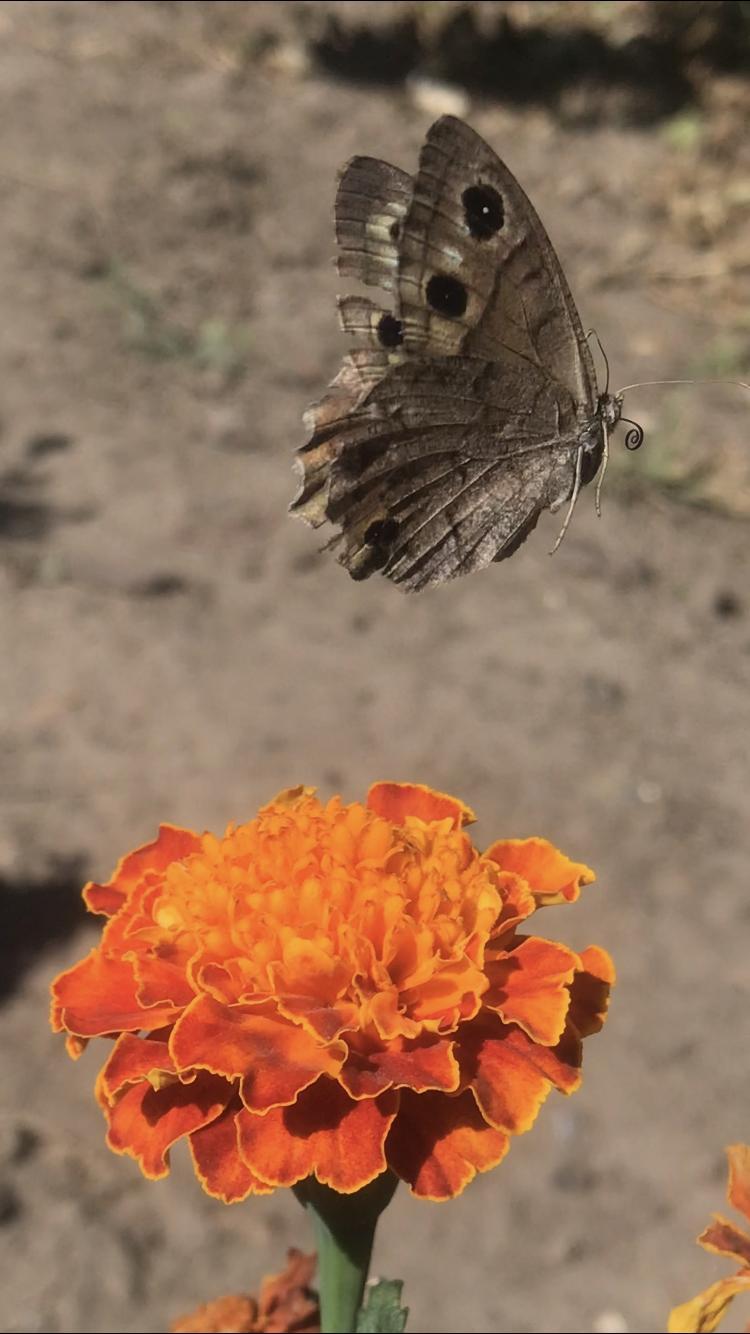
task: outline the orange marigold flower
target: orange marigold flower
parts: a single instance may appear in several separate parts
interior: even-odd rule
[[[424,1199],[447,1200],[504,1157],[511,1136],[529,1129],[552,1086],[568,1094],[579,1087],[582,1039],[602,1027],[613,970],[609,957],[595,946],[581,953],[518,930],[544,904],[572,901],[594,874],[540,839],[498,841],[481,855],[463,828],[474,816],[459,800],[416,785],[377,783],[364,803],[321,802],[309,787],[284,791],[247,824],[229,827],[222,839],[163,825],[156,840],[125,857],[107,884],[87,884],[83,894],[90,911],[108,916],[99,946],[53,983],[52,1025],[68,1034],[68,1050],[76,1057],[92,1036],[116,1039],[96,1084],[111,1149],[134,1156],[148,1178],[167,1174],[169,1146],[187,1137],[198,1177],[207,1192],[229,1203],[296,1183],[311,1175],[340,1193],[356,1192],[389,1168]]]
[[[708,1334],[716,1329],[734,1298],[740,1293],[750,1293],[750,1234],[716,1213],[714,1220],[697,1239],[699,1244],[712,1253],[726,1256],[738,1262],[741,1267],[738,1272],[712,1284],[691,1300],[672,1309],[668,1324],[669,1334]],[[750,1146],[740,1144],[727,1147],[729,1174],[727,1196],[729,1203],[750,1221]]]

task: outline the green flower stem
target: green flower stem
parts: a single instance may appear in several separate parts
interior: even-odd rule
[[[311,1176],[294,1188],[295,1195],[307,1210],[314,1227],[318,1258],[318,1282],[320,1298],[322,1334],[353,1334],[369,1270],[376,1227],[380,1214],[390,1201],[395,1191],[399,1178],[387,1171],[360,1191],[349,1195],[337,1193]]]

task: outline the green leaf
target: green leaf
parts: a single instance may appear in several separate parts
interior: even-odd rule
[[[401,1305],[402,1280],[381,1280],[367,1288],[365,1303],[358,1313],[356,1325],[356,1334],[402,1334],[405,1328],[409,1310]]]

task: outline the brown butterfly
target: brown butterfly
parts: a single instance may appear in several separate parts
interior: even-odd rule
[[[362,295],[339,298],[340,323],[355,345],[325,395],[304,414],[312,438],[296,454],[303,483],[290,509],[316,528],[328,520],[337,530],[329,545],[355,580],[380,571],[407,591],[438,584],[512,555],[534,528],[542,512],[570,503],[559,544],[581,487],[593,480],[607,454],[608,434],[621,417],[622,395],[599,394],[590,348],[559,261],[536,212],[508,168],[468,125],[447,115],[429,129],[415,178],[377,158],[355,157],[342,169],[335,208],[339,274],[392,292],[393,308],[386,310]],[[626,441],[633,448],[643,440],[639,427]]]

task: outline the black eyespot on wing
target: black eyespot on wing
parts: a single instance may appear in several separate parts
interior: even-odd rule
[[[358,582],[363,581],[382,568],[387,562],[389,553],[379,548],[366,548],[364,552],[359,555],[356,563],[346,565],[351,578]]]
[[[467,188],[462,195],[466,226],[474,238],[480,240],[488,240],[500,230],[504,224],[505,212],[502,196],[490,185],[479,185]]]
[[[368,527],[364,534],[364,540],[370,546],[384,549],[385,558],[387,559],[387,548],[392,545],[399,531],[399,524],[392,517],[373,521]]]
[[[399,524],[390,517],[373,521],[364,532],[364,545],[357,553],[353,563],[346,562],[351,577],[358,581],[366,579],[373,573],[384,568],[389,560],[391,549],[399,530]]]
[[[380,319],[377,326],[377,337],[382,346],[388,348],[395,348],[403,342],[403,329],[402,322],[386,312]]]
[[[333,465],[336,473],[341,473],[347,477],[358,477],[379,458],[387,447],[389,442],[376,438],[362,440],[345,448]]]
[[[429,305],[438,313],[448,318],[460,318],[465,312],[468,300],[466,289],[462,283],[454,277],[443,274],[434,274],[428,281],[426,289],[426,295]]]

